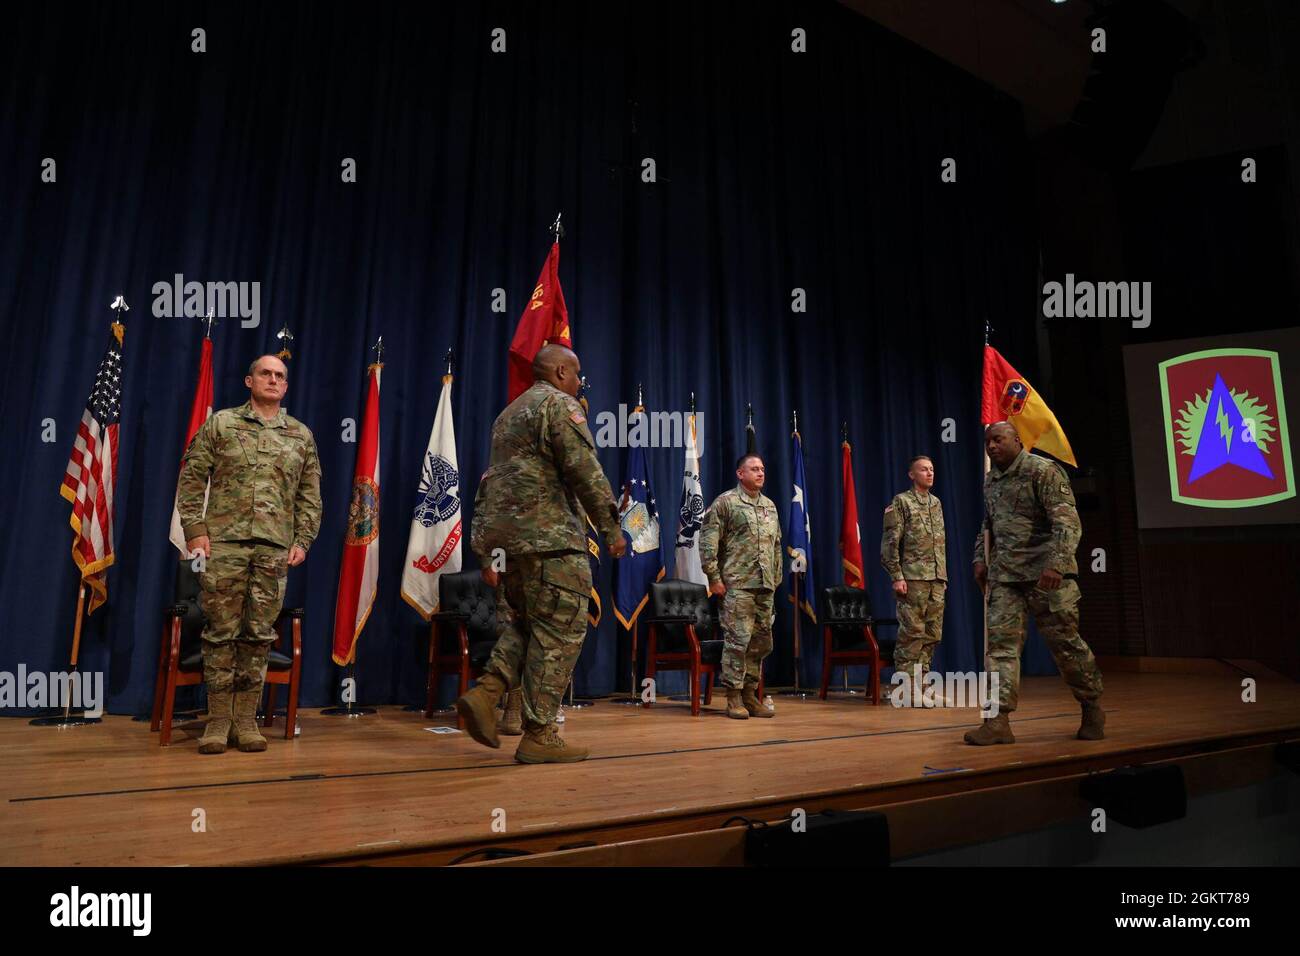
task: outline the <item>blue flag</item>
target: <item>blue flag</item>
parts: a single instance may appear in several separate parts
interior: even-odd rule
[[[790,600],[798,605],[816,623],[816,607],[814,578],[811,563],[811,537],[801,437],[796,429],[792,434],[792,463],[793,489],[788,526],[789,536],[787,551],[791,558]],[[796,577],[802,568],[802,573]]]
[[[665,572],[660,549],[660,525],[644,449],[636,445],[629,450],[619,509],[620,525],[630,544],[626,556],[615,563],[615,615],[625,629],[632,630],[639,614],[647,602],[649,584],[663,577]],[[638,414],[644,417],[644,409],[638,405],[628,423],[633,425]]]

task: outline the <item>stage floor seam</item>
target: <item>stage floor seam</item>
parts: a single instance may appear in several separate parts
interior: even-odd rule
[[[512,760],[507,762],[483,764],[335,774],[312,773],[265,779],[157,787],[13,797],[6,801],[11,804],[150,793],[167,793],[289,783],[318,782],[463,771],[472,771],[507,768],[520,768],[526,766]],[[971,728],[969,721],[959,724],[920,728],[874,731],[798,739],[778,739],[737,744],[597,756],[589,757],[584,763],[737,750],[827,742],[863,738],[944,732]],[[1076,716],[1074,711],[1020,718],[1018,724]],[[1110,709],[1107,714],[1118,713],[1118,709]]]

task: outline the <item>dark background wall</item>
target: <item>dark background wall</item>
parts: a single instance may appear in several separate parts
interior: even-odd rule
[[[561,209],[568,227],[560,270],[596,413],[633,400],[638,381],[651,408],[683,408],[692,390],[707,421],[703,483],[710,497],[729,486],[750,400],[774,498],[788,520],[788,416],[798,407],[808,470],[816,577],[838,580],[840,423],[853,440],[864,555],[872,592],[885,614],[893,609],[876,557],[882,507],[904,484],[907,457],[923,449],[935,456],[950,531],[952,581],[942,665],[965,670],[978,666],[981,612],[966,566],[980,513],[979,366],[984,321],[994,319],[1003,351],[1033,376],[1034,240],[1031,159],[1017,103],[836,3],[777,5],[456,4],[416,8],[315,4],[26,8],[6,36],[0,165],[6,196],[0,247],[6,364],[0,402],[10,478],[0,559],[0,669],[59,669],[66,665],[76,591],[65,505],[56,492],[118,291],[128,299],[116,565],[109,573],[109,604],[87,624],[82,666],[106,671],[111,712],[148,709],[160,620],[175,558],[165,536],[199,347],[199,321],[151,316],[151,285],[179,273],[194,281],[260,280],[263,324],[247,331],[231,320],[215,331],[218,406],[243,401],[242,370],[286,321],[297,335],[286,407],[315,430],[323,460],[325,523],[305,567],[290,574],[288,601],[308,607],[303,704],[332,701],[339,676],[328,651],[343,526],[356,446],[340,442],[340,420],[359,416],[369,346],[381,332],[388,347],[382,401],[381,591],[358,651],[358,684],[364,701],[417,701],[423,681],[424,628],[397,595],[410,515],[447,347],[458,356],[455,401],[464,502],[470,503],[505,390],[505,349],[549,244],[545,227]],[[606,693],[626,678],[610,613],[577,667],[578,692]],[[649,460],[669,542],[680,488],[681,450],[655,450]],[[792,679],[787,604],[781,601],[771,678]],[[507,29],[507,54],[489,53],[490,29]],[[339,182],[342,158],[357,159],[359,183]],[[58,183],[39,182],[44,156],[58,160]],[[808,30],[808,54],[790,52],[792,28]],[[208,53],[190,52],[192,27],[206,27]],[[958,160],[958,182],[940,183],[942,158]],[[622,456],[604,449],[600,459],[617,483]],[[657,160],[658,183],[640,181],[645,156]],[[806,290],[808,312],[791,314],[793,288]],[[57,420],[58,441],[40,442],[41,421]],[[496,287],[507,290],[508,312],[489,309]],[[939,440],[946,418],[956,421],[956,442]],[[805,659],[805,684],[817,673],[817,654]],[[609,560],[600,577],[609,603]]]

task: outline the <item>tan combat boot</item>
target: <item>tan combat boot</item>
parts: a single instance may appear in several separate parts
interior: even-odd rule
[[[262,689],[260,685],[257,690],[238,691],[234,695],[234,730],[237,734],[238,749],[243,752],[261,752],[267,749],[267,741],[258,730],[256,712]]]
[[[966,743],[980,746],[998,744],[1011,744],[1015,742],[1009,723],[1009,718],[1004,712],[995,717],[985,720],[980,727],[965,734],[964,739]]]
[[[498,735],[520,736],[523,732],[522,723],[522,688],[515,688],[507,694],[504,712],[497,727]]]
[[[741,689],[731,688],[727,688],[726,693],[727,703],[726,710],[726,714],[729,718],[738,719],[748,719],[749,713],[743,702],[743,693]]]
[[[198,752],[204,754],[212,754],[223,753],[226,749],[228,736],[232,730],[232,695],[230,691],[208,691],[208,708],[209,720],[199,741]]]
[[[589,755],[589,748],[567,744],[558,732],[558,726],[554,723],[538,726],[531,723],[526,729],[515,754],[516,761],[527,764],[556,763],[575,762],[585,760]]]
[[[768,718],[774,717],[774,710],[770,710],[756,697],[756,686],[746,686],[742,693],[742,703],[749,717]]]
[[[496,705],[507,688],[505,681],[493,672],[487,672],[481,676],[475,686],[455,701],[455,707],[471,737],[480,744],[495,749],[501,747],[497,734]]]
[[[1076,736],[1082,740],[1097,740],[1104,739],[1105,713],[1098,700],[1081,701],[1082,715],[1082,721]]]

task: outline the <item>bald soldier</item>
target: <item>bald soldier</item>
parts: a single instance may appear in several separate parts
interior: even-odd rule
[[[276,638],[274,627],[283,603],[288,568],[303,563],[321,522],[320,466],[312,431],[280,408],[288,386],[286,364],[273,354],[256,358],[243,381],[251,396],[242,406],[217,411],[199,428],[184,455],[178,484],[177,507],[190,555],[204,554],[200,601],[207,622],[202,637],[204,680],[207,686],[209,719],[197,749],[204,754],[222,753],[230,741],[242,751],[265,751],[267,742],[257,729],[256,712],[262,693],[270,648]]]
[[[1069,481],[1060,465],[1025,451],[1013,426],[1003,421],[986,429],[986,450],[992,465],[984,483],[985,517],[976,543],[973,567],[977,582],[987,594],[988,657],[999,679],[999,709],[997,715],[964,736],[967,743],[978,745],[1015,743],[1008,717],[1017,708],[1021,653],[1025,639],[1027,612],[1032,614],[1065,681],[1081,705],[1082,720],[1076,737],[1087,740],[1103,739],[1105,716],[1099,701],[1103,688],[1101,674],[1091,650],[1079,635],[1079,593],[1075,553],[1081,537],[1081,525]],[[987,562],[985,556],[985,534],[988,539]]]
[[[586,759],[589,749],[569,744],[559,735],[556,716],[586,634],[586,615],[592,581],[587,549],[585,512],[605,539],[610,555],[620,559],[628,548],[619,523],[611,487],[596,458],[595,443],[577,398],[582,370],[576,353],[559,345],[546,345],[538,352],[533,364],[534,384],[506,407],[493,424],[490,460],[476,493],[470,544],[479,560],[484,580],[496,589],[498,640],[478,684],[455,703],[473,740],[492,748],[500,747],[495,708],[504,691],[520,686],[519,704],[524,733],[514,758],[523,763],[571,762]]]
[[[710,594],[721,598],[720,623],[723,634],[722,682],[727,691],[727,716],[734,719],[769,718],[775,715],[757,699],[757,691],[763,661],[773,648],[772,626],[775,593],[783,577],[780,525],[775,504],[760,492],[765,482],[765,465],[758,455],[746,454],[737,461],[737,486],[717,496],[705,514],[698,544],[702,568],[708,579]]]

